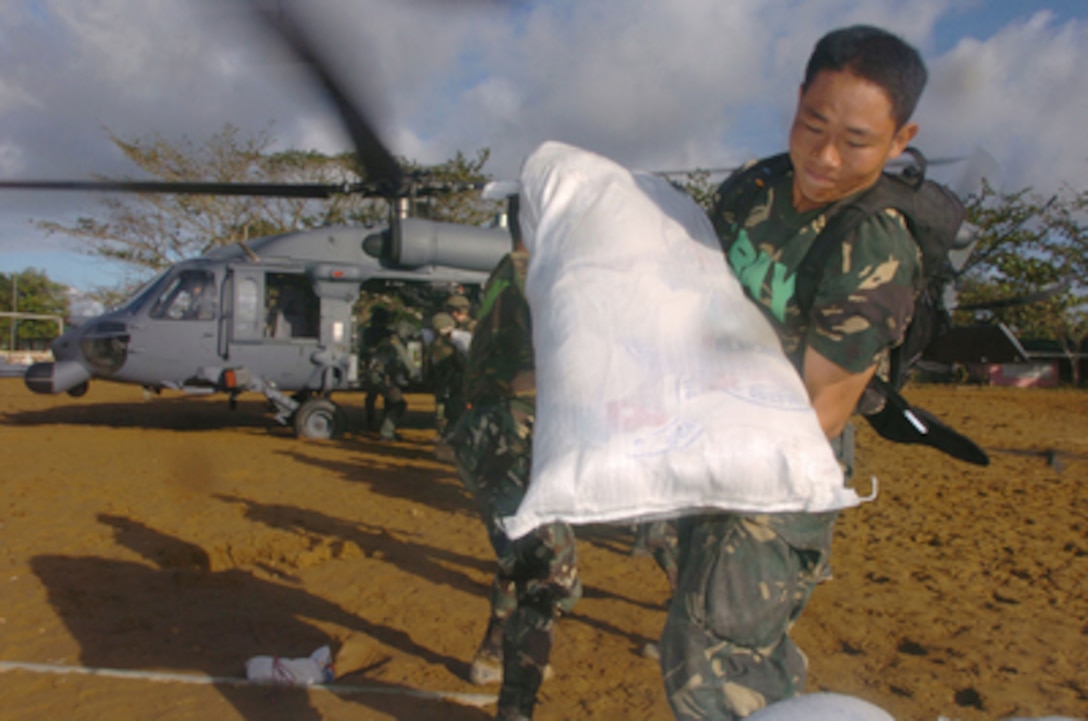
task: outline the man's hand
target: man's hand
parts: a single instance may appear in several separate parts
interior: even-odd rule
[[[875,365],[859,373],[851,373],[810,348],[805,349],[803,381],[822,428],[829,439],[835,438],[842,433],[859,400],[861,395],[875,371]]]

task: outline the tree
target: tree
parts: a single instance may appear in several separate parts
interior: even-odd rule
[[[714,195],[721,183],[720,179],[716,182],[712,180],[713,171],[697,169],[685,172],[683,180],[672,182],[685,192],[701,207],[708,213],[711,209]]]
[[[439,188],[437,193],[427,195],[417,201],[413,213],[433,220],[472,225],[480,225],[491,221],[502,208],[502,203],[482,199],[480,187],[492,177],[482,170],[490,155],[489,149],[480,149],[472,160],[459,151],[452,158],[439,165],[425,167],[409,160],[402,163],[409,174],[418,172],[428,174]]]
[[[1088,203],[1088,192],[1074,193],[1067,188],[1045,200],[1033,194],[1030,188],[1010,193],[1000,192],[984,181],[982,190],[967,201],[968,221],[980,228],[978,242],[963,271],[959,293],[959,305],[968,309],[956,312],[956,321],[965,323],[979,320],[1005,323],[1021,337],[1076,342],[1083,338],[1088,328],[1088,308],[1085,303],[1088,286],[1088,232],[1083,219]]]
[[[13,312],[66,317],[68,313],[68,299],[66,286],[50,280],[42,270],[26,269],[20,273],[0,274],[0,311],[7,313]],[[10,350],[46,347],[51,340],[57,337],[58,325],[55,321],[38,319],[13,319],[9,317],[0,317],[0,344]],[[13,322],[16,330],[15,347],[11,347]]]
[[[86,252],[128,265],[144,277],[186,258],[200,255],[217,246],[296,228],[305,228],[367,215],[359,199],[337,198],[327,202],[302,199],[154,194],[107,194],[101,199],[105,220],[95,217],[81,217],[71,227],[47,220],[39,223],[40,228],[86,240]],[[163,181],[205,180],[219,182],[343,182],[355,179],[350,156],[331,157],[302,151],[269,152],[274,139],[265,131],[245,138],[230,124],[199,146],[187,139],[175,146],[160,136],[128,141],[108,131],[109,138],[144,174]]]
[[[263,236],[333,224],[373,224],[385,221],[389,213],[386,200],[343,194],[327,200],[228,196],[157,194],[107,194],[101,199],[102,217],[82,217],[71,226],[49,221],[39,222],[39,227],[85,240],[87,253],[125,264],[136,271],[138,281],[183,259],[199,256],[216,247]],[[194,181],[265,183],[353,183],[365,177],[351,153],[330,156],[314,151],[271,151],[274,141],[267,131],[247,136],[228,124],[224,129],[199,145],[186,138],[175,146],[159,135],[129,141],[107,131],[110,139],[145,175],[161,181]],[[460,154],[438,167],[425,169],[436,180],[458,184],[465,189],[449,194],[441,191],[420,200],[430,216],[437,219],[477,223],[495,213],[496,204],[479,201],[479,190],[470,191],[468,186],[488,180],[482,169],[490,154],[484,149],[471,160]],[[403,162],[409,171],[425,170],[417,164]]]
[[[985,181],[982,190],[968,201],[968,220],[980,228],[978,243],[961,277],[958,311],[953,315],[957,323],[981,322],[1006,323],[1020,338],[1055,341],[1071,361],[1074,383],[1079,385],[1079,355],[1088,335],[1088,230],[1084,225],[1085,211],[1088,207],[1088,190],[1077,193],[1067,188],[1045,200],[1032,193],[1030,188],[1010,193],[998,192]]]

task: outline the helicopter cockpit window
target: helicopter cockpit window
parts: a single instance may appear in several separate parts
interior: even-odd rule
[[[145,305],[150,299],[156,297],[164,279],[169,270],[161,272],[149,281],[140,286],[136,292],[126,299],[118,306],[112,309],[124,312],[134,312]]]
[[[173,320],[213,320],[216,316],[216,291],[214,274],[210,271],[193,269],[183,271],[166,284],[149,312],[150,318]]]
[[[277,273],[269,273],[266,278],[266,298],[267,320],[265,328],[265,337],[277,339],[306,338],[318,338],[320,304],[311,284],[305,276],[295,274]]]

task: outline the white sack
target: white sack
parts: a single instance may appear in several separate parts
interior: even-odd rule
[[[879,707],[859,698],[835,693],[823,692],[797,696],[773,704],[747,717],[749,721],[895,721],[894,717]]]
[[[520,223],[530,256],[526,290],[532,313],[536,363],[537,399],[531,484],[517,514],[504,520],[505,531],[514,539],[547,522],[594,523],[672,517],[710,509],[756,512],[820,511],[857,505],[858,495],[843,486],[843,475],[820,428],[800,378],[782,352],[774,331],[731,274],[707,216],[690,198],[657,176],[633,173],[604,158],[565,144],[548,142],[528,157],[521,173]]]

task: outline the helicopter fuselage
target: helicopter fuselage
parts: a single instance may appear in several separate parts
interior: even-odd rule
[[[330,227],[269,237],[242,244],[217,248],[198,258],[178,263],[155,278],[121,307],[71,328],[53,343],[54,362],[33,364],[24,377],[33,392],[82,394],[91,378],[192,392],[263,392],[277,407],[282,421],[296,412],[299,398],[364,387],[358,367],[363,349],[352,310],[364,282],[480,285],[512,244],[506,229],[464,226],[405,218],[391,228]]]

